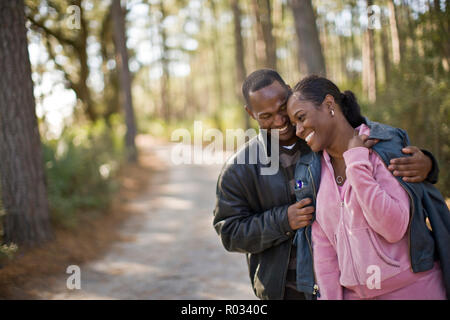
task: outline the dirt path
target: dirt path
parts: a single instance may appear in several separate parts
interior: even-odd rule
[[[120,232],[126,241],[115,243],[105,255],[97,260],[81,266],[81,289],[68,290],[66,286],[67,274],[60,275],[49,281],[47,289],[40,290],[38,298],[45,299],[255,299],[248,276],[244,254],[226,252],[212,226],[212,212],[215,201],[215,185],[221,165],[173,165],[170,160],[171,146],[160,144],[155,145],[154,141],[140,142],[146,148],[151,148],[163,165],[154,174],[147,190],[129,204],[137,213],[126,222]]]

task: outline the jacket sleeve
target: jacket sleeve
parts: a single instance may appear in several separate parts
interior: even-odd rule
[[[248,189],[241,182],[247,180],[243,177],[239,177],[232,167],[224,170],[218,180],[216,192],[216,206],[214,212],[214,217],[213,224],[217,232],[220,236],[225,249],[229,251],[247,253],[258,253],[277,245],[291,238],[295,234],[288,224],[287,213],[288,205],[274,207],[263,212],[254,212],[250,206],[247,197],[256,195],[249,195]]]
[[[421,150],[425,155],[431,159],[432,163],[432,168],[425,180],[429,182],[430,183],[435,184],[438,182],[439,170],[438,162],[437,161],[431,152],[427,151],[428,150],[421,149]]]
[[[339,266],[336,251],[329,240],[317,220],[312,225],[312,238],[313,246],[314,268],[320,295],[319,300],[343,300],[343,288],[340,284],[339,280],[340,276]]]
[[[369,149],[362,147],[358,147],[347,150],[343,155],[347,167],[346,172],[348,182],[351,184],[368,223],[373,230],[382,236],[389,242],[393,243],[399,241],[404,235],[407,229],[409,223],[410,209],[409,198],[407,193],[396,179],[385,166],[381,159],[376,154],[372,154],[372,159],[369,159]]]
[[[431,159],[432,163],[432,167],[425,180],[426,181],[430,183],[435,184],[438,182],[439,168],[437,160],[435,158],[432,153],[426,150],[422,149],[421,150],[425,155]],[[411,145],[409,137],[406,131],[402,129],[398,128],[397,129],[396,128],[397,132],[403,139],[404,143],[405,146],[409,146]]]

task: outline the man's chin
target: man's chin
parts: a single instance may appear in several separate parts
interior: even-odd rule
[[[298,138],[297,137],[295,134],[295,132],[290,132],[289,130],[286,134],[282,135],[279,136],[280,145],[291,145],[296,142]]]

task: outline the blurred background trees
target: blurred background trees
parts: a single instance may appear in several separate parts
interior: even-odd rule
[[[356,93],[365,114],[373,120],[407,129],[413,144],[431,151],[439,160],[441,171],[438,187],[445,195],[450,196],[450,72],[450,5],[448,0],[344,0],[340,1],[310,0],[101,0],[25,0],[25,13],[36,108],[44,151],[44,164],[48,181],[51,218],[64,224],[76,223],[76,210],[102,206],[107,200],[114,174],[123,161],[135,158],[134,135],[140,132],[168,138],[173,129],[181,127],[193,130],[193,120],[203,120],[203,125],[223,130],[256,126],[244,112],[240,88],[245,76],[260,67],[276,68],[291,87],[306,74],[321,73],[337,83],[341,90],[351,90]]]

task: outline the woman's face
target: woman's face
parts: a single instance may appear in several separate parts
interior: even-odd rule
[[[296,135],[300,138],[306,141],[306,142],[314,152],[317,152],[326,149],[331,143],[333,136],[333,124],[331,114],[327,107],[325,101],[319,106],[314,105],[314,103],[310,101],[298,99],[298,93],[294,93],[288,100],[287,107],[288,115],[292,124],[296,127]]]

